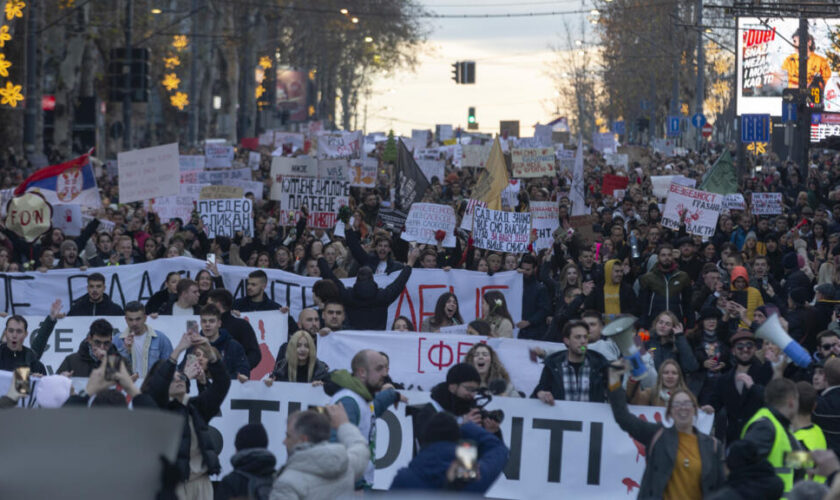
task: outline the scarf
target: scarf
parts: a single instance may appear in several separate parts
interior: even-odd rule
[[[605,263],[604,274],[605,282],[603,287],[604,295],[604,311],[606,315],[607,322],[621,314],[620,297],[620,284],[612,284],[612,273],[615,266],[620,264],[619,260],[613,259]]]

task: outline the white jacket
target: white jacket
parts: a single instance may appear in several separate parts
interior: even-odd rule
[[[361,478],[370,459],[370,452],[368,443],[356,426],[350,423],[344,423],[337,431],[338,443],[323,442],[298,450],[290,456],[273,486],[270,499],[275,500],[301,499],[316,500],[331,500],[340,496],[353,493],[355,482]]]

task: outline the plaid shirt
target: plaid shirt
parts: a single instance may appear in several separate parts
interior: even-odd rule
[[[584,360],[578,374],[567,358],[562,365],[565,400],[570,401],[576,401],[589,402],[590,366],[588,357],[584,357]]]

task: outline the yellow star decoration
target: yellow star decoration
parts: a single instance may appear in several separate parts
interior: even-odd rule
[[[187,47],[188,43],[188,39],[186,35],[174,35],[172,45],[176,49],[181,50]]]
[[[5,25],[5,26],[0,27],[0,48],[4,47],[6,41],[11,41],[12,37],[9,33],[9,26]]]
[[[0,88],[0,105],[8,104],[12,107],[16,107],[19,101],[25,99],[21,93],[22,85],[15,85],[8,81],[5,88]]]
[[[187,106],[189,105],[188,95],[183,92],[178,92],[173,95],[170,98],[171,105],[178,108],[179,110],[183,110]]]
[[[0,76],[7,77],[10,75],[8,69],[13,64],[5,58],[5,54],[0,53]]]
[[[166,68],[168,69],[172,69],[178,66],[180,66],[180,59],[176,56],[168,56],[163,59]]]
[[[262,56],[259,61],[259,65],[265,69],[269,69],[272,65],[270,57],[266,56]]]
[[[747,144],[747,150],[748,150],[756,154],[766,154],[766,150],[767,144],[766,142],[755,142]]]
[[[177,89],[181,81],[178,77],[176,73],[170,73],[165,75],[164,79],[162,81],[163,86],[169,91]]]
[[[16,17],[21,18],[23,17],[23,9],[26,5],[23,1],[19,0],[8,0],[5,5],[5,13],[7,20],[11,20]]]
[[[260,85],[256,87],[255,92],[256,98],[258,99],[265,93],[266,89],[261,85]]]

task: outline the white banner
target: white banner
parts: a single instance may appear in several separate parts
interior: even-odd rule
[[[218,185],[229,185],[229,181],[238,179],[247,180],[252,180],[252,175],[251,170],[247,168],[243,168],[239,169],[233,169],[210,171],[205,171],[197,172],[195,180],[191,183]]]
[[[595,149],[603,154],[616,152],[617,146],[615,136],[612,132],[607,132],[603,133],[595,133],[593,136],[593,146]]]
[[[512,166],[512,177],[519,178],[524,178],[548,176],[552,176],[556,173],[555,164],[555,156],[553,148],[515,148],[511,150]]]
[[[308,226],[318,228],[332,228],[336,223],[338,210],[349,203],[349,182],[299,177],[283,177],[281,181],[271,185],[271,199],[279,200],[280,204],[279,221],[287,221],[290,213],[294,213],[294,221],[299,220],[301,206],[307,206],[309,211]]]
[[[180,191],[178,186],[180,176],[178,143],[173,143],[165,145],[118,153],[118,171],[119,199],[120,203],[128,203],[157,197],[177,195]]]
[[[531,227],[531,213],[506,212],[493,210],[480,207],[475,207],[472,226],[475,247],[489,250],[513,253],[527,253]]]
[[[714,234],[718,217],[722,209],[723,195],[706,192],[672,183],[662,216],[661,225],[671,229],[678,230],[682,220],[686,226],[686,230],[689,234],[700,235],[705,240]]]
[[[363,135],[361,131],[333,131],[327,132],[323,131],[316,134],[317,140],[317,156],[319,159],[336,158],[360,158],[363,140]]]
[[[553,233],[559,226],[559,206],[557,202],[537,202],[531,201],[530,206],[532,228],[536,233],[537,238],[534,244],[534,250],[538,251],[544,248],[550,248],[554,242]]]
[[[181,171],[200,171],[204,170],[205,166],[205,157],[198,155],[179,155],[179,167]]]
[[[460,227],[467,231],[472,231],[473,227],[473,213],[476,207],[486,207],[487,203],[479,200],[469,199],[463,216],[462,217]]]
[[[237,232],[241,231],[246,236],[253,237],[253,205],[249,199],[242,198],[240,199],[200,199],[197,203],[198,214],[207,231],[208,238],[214,238],[218,236],[234,237]]]
[[[751,211],[753,215],[774,215],[783,213],[782,200],[782,193],[756,193],[751,194]]]
[[[308,156],[289,157],[279,156],[272,157],[271,176],[275,184],[280,182],[283,176],[317,177],[318,173],[318,163],[316,159]]]
[[[162,222],[167,222],[178,217],[185,223],[189,221],[195,207],[194,203],[198,199],[189,195],[179,195],[152,199],[144,203],[145,208],[156,213]]]
[[[231,167],[234,156],[234,147],[225,144],[213,143],[207,143],[205,146],[205,168],[226,168]]]
[[[230,185],[236,187],[240,187],[243,191],[243,195],[247,195],[249,193],[253,193],[255,200],[263,200],[264,184],[260,181],[255,181],[238,179],[229,181]]]
[[[114,302],[122,306],[133,300],[145,302],[162,287],[168,272],[177,272],[186,278],[194,278],[199,271],[205,268],[205,260],[177,257],[138,264],[95,268],[85,272],[74,269],[51,270],[46,272],[6,273],[0,276],[5,283],[0,288],[0,302],[6,312],[29,315],[46,315],[53,300],[58,298],[63,301],[65,313],[71,304],[86,293],[86,277],[93,272],[102,273],[106,278],[106,292]],[[521,274],[513,271],[497,273],[493,275],[466,270],[414,269],[403,293],[390,305],[388,313],[389,323],[399,316],[406,316],[416,325],[433,312],[438,296],[447,291],[452,291],[458,298],[462,318],[468,322],[481,317],[481,295],[488,290],[499,290],[504,294],[514,323],[521,319],[523,286]],[[319,278],[312,278],[274,269],[264,269],[268,277],[267,296],[282,306],[289,306],[292,318],[297,318],[302,309],[313,306],[312,287]],[[218,264],[226,288],[237,298],[244,296],[246,276],[256,268]],[[388,286],[400,273],[396,272],[389,275],[376,275],[374,279],[380,287]],[[343,279],[345,286],[350,287],[355,283],[355,279]]]
[[[439,229],[445,231],[445,236],[442,242],[443,247],[452,248],[456,247],[456,239],[454,233],[456,221],[456,215],[454,210],[451,206],[431,203],[413,203],[405,223],[405,228],[401,234],[401,238],[406,241],[432,245],[437,245],[435,234]]]
[[[731,210],[746,210],[746,205],[745,200],[742,193],[734,193],[725,195],[723,201],[723,208]]]
[[[673,183],[693,188],[696,186],[696,180],[679,175],[668,175],[664,176],[651,176],[652,192],[656,198],[661,199],[668,198],[670,186]]]
[[[253,152],[249,152],[248,163],[248,167],[252,170],[259,170],[261,160],[261,156],[259,152],[255,152],[251,151]]]

